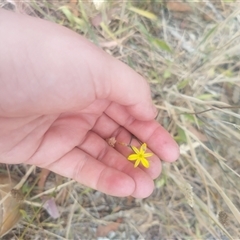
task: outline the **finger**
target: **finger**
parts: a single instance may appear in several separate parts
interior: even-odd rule
[[[70,109],[82,109],[92,103],[96,98],[111,100],[123,105],[129,106],[129,113],[138,119],[149,120],[154,118],[156,111],[152,104],[149,86],[143,78],[128,66],[109,55],[78,34],[68,29],[53,23],[47,21],[9,12],[1,9],[0,20],[1,24],[0,33],[1,38],[0,53],[0,70],[3,83],[1,87],[0,101],[6,104],[5,110],[20,114],[24,110],[28,112],[34,109],[35,113],[56,113],[63,112]],[[16,95],[16,79],[18,79],[18,85],[21,87]],[[17,56],[17,62],[13,56]],[[17,37],[18,41],[14,41]]]
[[[130,115],[126,109],[126,108],[115,103],[113,103],[105,110],[106,116],[101,116],[96,123],[93,129],[95,132],[104,137],[115,136],[118,128],[119,130],[119,125],[124,127],[128,131],[137,137],[141,142],[146,142],[149,148],[161,159],[165,161],[172,162],[176,160],[179,156],[179,147],[169,134],[159,123],[154,120],[150,121],[141,121],[137,120]],[[108,125],[106,128],[106,124]]]
[[[40,19],[0,9],[0,20],[1,24],[0,33],[1,38],[0,51],[0,70],[1,74],[0,91],[0,100],[3,112],[8,115],[15,116],[21,116],[25,114],[33,115],[31,113],[41,114],[60,113],[75,109],[81,109],[87,106],[93,102],[95,98],[95,91],[87,63],[84,59],[84,52],[85,44],[81,37],[77,34],[59,25]],[[7,30],[12,28],[12,32]],[[14,27],[17,23],[18,28]]]
[[[110,84],[111,90],[108,96],[108,99],[121,105],[128,106],[129,113],[136,118],[142,120],[148,120],[152,119],[157,115],[157,111],[152,102],[150,88],[146,80],[132,69],[123,63],[115,59],[108,55],[104,64],[106,67],[108,62],[108,71],[103,71],[99,68],[99,73],[94,70],[93,74],[101,74],[101,79],[105,79],[106,84]],[[100,67],[104,66],[99,66]]]
[[[114,103],[109,106],[105,112],[107,115],[120,125],[127,129],[130,132],[143,142],[146,142],[151,150],[163,160],[170,162],[175,161],[179,156],[179,149],[176,143],[170,135],[159,123],[154,120],[148,121],[141,121],[137,120],[130,115],[123,106]],[[116,115],[116,112],[121,113],[121,114]]]
[[[135,183],[133,179],[125,173],[119,171],[113,168],[109,167],[77,148],[75,148],[69,152],[61,158],[54,162],[44,167],[54,172],[66,177],[71,178],[75,180],[84,185],[108,194],[115,196],[122,197],[131,195],[135,190]]]
[[[92,132],[88,132],[84,142],[79,146],[84,152],[90,155],[94,158],[99,160],[107,166],[118,170],[130,176],[134,180],[135,184],[135,190],[131,195],[138,198],[148,197],[153,191],[153,184],[152,177],[141,169],[139,168],[134,168],[132,163],[128,161],[126,157],[111,147],[100,137],[96,134]],[[129,151],[127,147],[123,150],[126,156],[126,152]],[[160,162],[158,159],[158,163]]]
[[[162,170],[162,165],[160,160],[158,156],[153,153],[153,156],[152,156],[148,158],[147,159],[149,163],[149,168],[146,168],[140,163],[138,167],[148,174],[152,179],[156,179],[160,174]],[[118,132],[120,132],[116,135],[116,139],[120,142],[126,143],[136,147],[140,150],[141,144],[136,138],[131,138],[134,136],[122,127]],[[123,145],[119,144],[116,144],[115,149],[117,150],[127,158],[125,159],[127,159],[129,155],[134,153],[132,149]],[[152,152],[149,148],[145,151],[148,153],[152,153]],[[133,164],[134,166],[134,162],[130,162]]]
[[[108,187],[106,179],[101,183],[100,178],[96,181],[100,181],[100,185],[91,184],[91,180],[94,176],[88,174],[95,169],[100,171],[99,164],[100,161],[106,168],[115,169],[112,174],[118,176],[115,171],[119,170],[130,177],[135,184],[132,190],[131,194],[136,197],[145,197],[152,193],[153,187],[153,182],[151,178],[140,169],[134,169],[131,163],[122,155],[115,150],[108,146],[106,142],[100,137],[95,134],[94,137],[88,137],[91,131],[84,134],[85,138],[81,138],[82,133],[82,129],[77,120],[75,119],[69,120],[68,124],[73,125],[74,131],[67,126],[57,123],[47,132],[38,149],[33,156],[29,159],[27,163],[50,169],[51,170],[64,176],[73,178],[84,184],[107,193],[113,192],[111,195],[124,194],[121,192],[118,194],[118,190],[113,191],[113,184]],[[72,150],[76,146],[83,147],[83,151],[78,151],[77,157],[75,153],[71,155]],[[125,195],[129,195],[129,189]],[[79,173],[79,178],[77,175],[75,172]],[[121,189],[123,187],[116,185]],[[81,141],[83,144],[79,145]],[[81,166],[87,166],[84,168]],[[92,170],[87,168],[93,168]],[[95,187],[100,187],[99,189]]]
[[[73,179],[84,185],[105,193],[115,196],[121,197],[128,196],[132,195],[133,197],[140,198],[148,197],[152,193],[153,189],[153,181],[145,174],[139,174],[139,168],[138,174],[134,173],[130,173],[130,169],[125,168],[123,172],[116,169],[112,167],[107,166],[102,162],[97,160],[80,149],[75,148],[61,158],[54,162],[44,166],[39,165],[63,176]],[[105,159],[109,158],[107,155]],[[137,173],[136,169],[133,170]]]
[[[98,120],[92,130],[94,132],[98,135],[105,139],[112,137],[115,137],[117,140],[119,142],[128,144],[131,138],[132,138],[132,134],[128,131],[120,126],[110,118],[106,115],[104,113]],[[139,167],[144,171],[153,179],[157,178],[161,172],[161,163],[157,155],[154,154],[149,160],[150,164],[150,168],[144,168],[140,165]],[[120,144],[115,144],[115,149],[117,150],[127,159],[128,156],[133,153],[131,149],[128,147],[124,146]],[[134,146],[140,147],[139,146],[139,142],[135,139],[130,143]]]

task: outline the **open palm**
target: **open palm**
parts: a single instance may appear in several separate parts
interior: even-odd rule
[[[46,168],[64,176],[72,178],[87,186],[115,196],[124,196],[145,197],[152,193],[153,187],[153,180],[161,173],[161,163],[159,158],[166,161],[174,161],[179,156],[178,147],[167,132],[154,120],[155,114],[151,101],[149,88],[144,79],[127,66],[106,54],[78,35],[62,27],[40,20],[1,11],[0,20],[5,22],[0,29],[0,34],[5,42],[4,47],[0,47],[0,70],[1,74],[0,85],[0,162],[11,163],[24,163],[31,164]],[[114,137],[120,142],[129,143],[132,135],[136,136],[139,140],[148,144],[149,151],[153,152],[154,156],[150,158],[150,169],[134,168],[132,163],[127,160],[127,156],[132,153],[131,149],[118,143],[114,148],[108,145],[105,138]],[[133,139],[132,144],[138,146],[139,142]],[[7,36],[5,29],[13,29]],[[15,36],[19,39],[19,43],[15,43]],[[22,35],[21,28],[27,29]],[[17,22],[19,28],[13,28]],[[21,42],[21,49],[17,46]],[[16,56],[17,62],[12,56]],[[7,49],[6,45],[12,46]]]

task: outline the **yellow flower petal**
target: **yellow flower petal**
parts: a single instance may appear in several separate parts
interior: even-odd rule
[[[145,168],[149,168],[149,161],[147,159],[143,158],[141,162],[142,164]]]
[[[135,168],[140,164],[140,159],[137,159],[137,160],[134,165],[134,169]]]
[[[153,156],[153,153],[144,153],[144,157],[149,157]]]
[[[137,160],[138,159],[138,155],[136,154],[132,154],[128,156],[128,160]]]
[[[146,142],[145,144],[144,142],[141,146],[140,151],[141,151],[145,152],[147,148]]]
[[[139,154],[139,150],[134,146],[131,146],[132,150],[137,154]]]

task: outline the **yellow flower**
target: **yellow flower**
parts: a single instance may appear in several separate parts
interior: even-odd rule
[[[143,143],[140,148],[140,150],[138,150],[135,146],[131,146],[132,149],[135,153],[128,156],[128,160],[133,161],[137,160],[136,161],[134,165],[135,169],[140,163],[141,161],[142,165],[146,168],[149,168],[149,163],[147,159],[146,158],[151,156],[154,154],[152,153],[147,153],[145,152],[147,148],[147,144],[145,143]]]

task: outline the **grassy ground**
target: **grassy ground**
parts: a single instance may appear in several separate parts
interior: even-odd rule
[[[240,239],[240,143],[240,78],[240,2],[223,0],[196,3],[192,1],[174,2],[157,0],[147,1],[104,1],[100,7],[100,1],[51,1],[39,0],[27,1],[1,0],[0,6],[9,9],[49,20],[68,27],[82,34],[109,53],[127,64],[147,78],[152,88],[152,96],[159,111],[158,120],[174,137],[181,147],[181,156],[175,164],[163,164],[163,173],[156,181],[155,192],[148,199],[117,198],[108,196],[51,173],[45,185],[45,195],[53,196],[62,215],[54,221],[42,207],[41,199],[38,195],[37,178],[44,178],[39,169],[31,168],[27,166],[8,166],[11,171],[18,172],[18,176],[24,176],[27,172],[31,175],[23,184],[23,191],[25,195],[25,206],[22,212],[23,218],[16,227],[3,239],[158,239]]]

